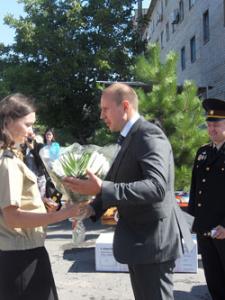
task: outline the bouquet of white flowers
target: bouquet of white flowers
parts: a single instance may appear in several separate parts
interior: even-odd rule
[[[79,193],[73,192],[64,187],[62,183],[62,178],[66,176],[72,176],[85,179],[86,175],[86,171],[89,170],[98,176],[103,179],[106,175],[110,167],[116,152],[117,146],[113,145],[102,147],[95,145],[85,145],[83,146],[77,143],[75,143],[68,147],[61,147],[57,159],[56,156],[52,157],[48,145],[40,150],[40,155],[49,174],[56,187],[63,195],[64,199],[71,200],[74,202],[83,201],[92,198],[85,195],[80,195]]]

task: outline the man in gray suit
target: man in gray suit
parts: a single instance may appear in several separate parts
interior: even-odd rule
[[[91,194],[96,196],[91,206],[87,206],[87,213],[94,220],[98,220],[107,208],[114,206],[118,209],[119,219],[115,230],[113,246],[114,256],[118,262],[128,264],[133,291],[136,300],[168,300],[173,299],[173,281],[172,276],[176,258],[182,255],[182,245],[181,238],[182,236],[189,250],[193,247],[191,235],[185,220],[176,202],[174,194],[174,168],[173,155],[170,143],[161,129],[157,126],[144,120],[138,113],[138,99],[134,90],[126,84],[115,83],[105,89],[102,94],[101,101],[101,117],[112,132],[120,132],[120,138],[123,142],[116,158],[104,181],[88,171],[88,179],[84,180],[68,177],[64,182],[67,187],[82,194]]]

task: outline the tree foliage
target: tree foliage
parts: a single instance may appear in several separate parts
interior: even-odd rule
[[[150,45],[146,53],[138,57],[135,69],[136,79],[140,80],[152,86],[151,92],[146,93],[142,90],[138,90],[140,102],[140,112],[149,120],[159,120],[172,145],[174,153],[176,172],[176,189],[181,190],[188,190],[190,183],[192,166],[197,148],[202,144],[207,143],[207,135],[205,130],[201,130],[204,122],[204,117],[200,100],[197,96],[197,89],[194,83],[190,81],[185,81],[180,93],[178,91],[176,73],[176,67],[177,59],[176,54],[172,52],[168,54],[165,64],[160,62],[160,48],[156,45]]]
[[[18,91],[35,96],[38,102],[40,120],[45,124],[69,131],[78,141],[83,142],[88,138],[99,125],[99,114],[98,110],[99,94],[96,83],[97,80],[129,80],[129,66],[133,63],[133,58],[140,44],[133,29],[133,19],[132,15],[134,0],[91,0],[87,1],[69,0],[19,0],[24,6],[25,16],[16,19],[11,15],[5,16],[5,23],[16,30],[15,43],[9,46],[0,45],[0,64],[1,68],[0,75],[0,93],[2,97],[9,93]]]

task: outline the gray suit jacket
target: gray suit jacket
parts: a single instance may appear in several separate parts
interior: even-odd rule
[[[173,156],[171,146],[167,138],[160,128],[140,118],[132,127],[121,148],[103,184],[101,193],[95,199],[93,204],[96,214],[95,219],[98,219],[106,209],[112,206],[117,206],[119,215],[119,220],[115,230],[113,247],[115,257],[120,263],[135,264],[162,262],[175,259],[181,255],[182,251],[181,237],[183,236],[189,250],[193,247],[192,237],[181,211],[176,202],[174,194],[174,167]]]

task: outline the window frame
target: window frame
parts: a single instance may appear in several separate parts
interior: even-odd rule
[[[194,6],[196,1],[194,0],[189,0],[189,10],[191,10],[193,6]]]
[[[165,48],[164,47],[164,30],[162,30],[160,34],[160,39],[161,49]]]
[[[224,1],[223,7],[224,11],[224,27],[225,25],[225,0]]]
[[[209,10],[207,9],[203,14],[203,41],[205,45],[210,39],[210,35],[209,20]]]
[[[180,0],[179,2],[179,6],[180,20],[179,18],[180,24],[184,19],[184,4],[183,0]]]
[[[186,50],[184,45],[181,49],[181,69],[183,72],[186,68]]]
[[[166,25],[166,41],[168,42],[170,39],[169,24],[169,22],[167,22]]]
[[[196,60],[196,39],[195,34],[190,40],[190,57],[191,63],[194,63]]]

